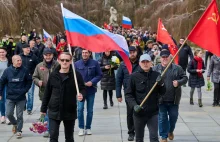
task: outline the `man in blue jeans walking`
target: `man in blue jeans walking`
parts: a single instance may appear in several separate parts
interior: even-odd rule
[[[75,63],[75,67],[77,71],[81,74],[85,83],[86,89],[86,95],[85,101],[79,102],[78,100],[78,117],[79,127],[79,131],[78,135],[81,136],[82,136],[85,134],[84,129],[86,129],[86,133],[87,135],[91,135],[92,134],[91,130],[91,126],[93,117],[93,108],[94,104],[95,94],[97,91],[97,83],[101,80],[102,76],[102,73],[99,65],[98,62],[92,59],[90,59],[91,53],[90,51],[83,49],[82,52],[82,59],[76,62]],[[87,104],[87,110],[86,125],[85,127],[84,118],[84,106],[85,102],[86,100]]]
[[[168,68],[168,69],[164,76],[164,81],[166,89],[166,93],[160,98],[159,103],[159,133],[161,137],[161,142],[167,142],[167,138],[169,138],[169,140],[173,140],[174,138],[174,131],[175,127],[178,117],[178,113],[179,105],[181,97],[181,86],[185,84],[186,84],[188,79],[183,70],[180,66],[173,64]],[[162,73],[167,66],[171,60],[171,58],[169,50],[162,50],[160,54],[161,58],[161,64],[157,64],[159,65],[153,67],[153,70]]]

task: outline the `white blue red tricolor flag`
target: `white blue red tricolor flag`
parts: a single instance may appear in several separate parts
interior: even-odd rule
[[[124,62],[127,67],[129,72],[131,73],[132,71],[132,66],[128,57],[129,53],[128,46],[126,41],[123,36],[116,34],[114,34],[106,30],[102,29],[83,18],[78,15],[75,14],[65,8],[64,8],[61,3],[61,6],[63,17],[66,34],[68,43],[72,46],[79,46],[85,49],[89,50],[93,52],[94,52],[117,51],[120,55],[124,61]]]
[[[43,33],[44,41],[48,41],[47,40],[49,37],[52,41],[52,36],[51,38],[50,34],[48,34],[43,28]]]
[[[131,29],[132,27],[132,23],[130,19],[130,18],[123,16],[122,21],[122,27],[126,29]]]

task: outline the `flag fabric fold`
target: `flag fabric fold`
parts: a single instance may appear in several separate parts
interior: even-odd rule
[[[176,45],[172,39],[166,28],[164,26],[161,19],[159,17],[158,22],[157,37],[157,41],[159,41],[164,44],[168,44],[168,45],[170,52],[173,56],[177,53],[178,49]],[[178,56],[176,56],[176,58],[174,60],[177,65],[178,63]]]
[[[124,62],[128,69],[129,73],[133,72],[132,71],[132,66],[129,59],[128,54],[129,52],[127,44],[125,39],[122,38],[125,38],[119,35],[115,34],[114,34],[104,29],[102,29],[83,18],[81,17],[61,6],[62,10],[63,17],[66,34],[68,43],[72,46],[79,46],[85,49],[89,50],[93,52],[99,52],[112,51],[114,50],[118,52],[124,61]]]
[[[218,56],[220,56],[220,31],[219,14],[217,5],[216,0],[212,0],[212,1],[195,26],[188,36],[188,40],[192,41],[194,43],[204,49],[205,49]]]
[[[126,29],[131,29],[132,27],[132,23],[130,19],[130,18],[123,16],[122,19],[122,27]]]
[[[48,34],[43,28],[43,33],[44,41],[48,41],[47,40],[49,37],[52,41],[52,36],[51,38],[50,34]]]

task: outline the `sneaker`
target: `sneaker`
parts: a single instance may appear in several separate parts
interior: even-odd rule
[[[86,134],[88,135],[92,135],[91,129],[86,129]]]
[[[110,106],[113,107],[114,106],[114,102],[112,101],[110,101]]]
[[[84,134],[84,129],[79,129],[78,135],[81,136],[85,135]]]
[[[33,112],[28,110],[27,113],[29,115],[33,114],[31,113]]]
[[[168,133],[168,136],[169,140],[173,140],[174,138],[174,134],[172,133]]]
[[[46,138],[50,137],[49,136],[49,131],[48,131],[44,132],[44,133],[43,137]]]
[[[2,116],[1,119],[1,124],[7,123],[6,122],[5,116]]]
[[[11,123],[7,117],[6,119],[6,123],[7,125],[11,125]]]
[[[17,139],[23,138],[22,137],[22,133],[21,132],[17,132],[16,135]]]
[[[108,106],[106,105],[104,105],[103,109],[108,109]]]
[[[128,141],[134,141],[134,134],[129,134]]]
[[[17,131],[17,125],[13,125],[12,130],[13,133],[15,134]]]
[[[217,103],[215,102],[214,101],[212,105],[213,107],[217,106]]]

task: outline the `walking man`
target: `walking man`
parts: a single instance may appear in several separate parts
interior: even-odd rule
[[[16,135],[18,139],[22,137],[23,119],[23,112],[26,101],[26,97],[25,95],[28,91],[31,86],[32,79],[27,69],[23,66],[22,65],[22,61],[20,56],[19,55],[15,55],[12,57],[12,61],[13,65],[9,66],[4,72],[0,80],[0,99],[2,98],[4,85],[5,87],[5,84],[7,88],[6,105],[6,115],[9,120],[12,124],[13,125],[12,132],[17,134]],[[16,110],[17,120],[14,116],[14,110],[16,106]]]
[[[85,135],[84,134],[90,135],[92,134],[91,127],[93,116],[93,108],[94,104],[95,94],[97,91],[97,83],[101,80],[102,76],[102,72],[100,67],[98,61],[94,60],[90,58],[91,54],[91,52],[85,49],[83,49],[82,52],[82,59],[76,62],[75,63],[76,70],[79,71],[83,78],[86,88],[86,95],[85,101],[82,102],[78,102],[78,115],[79,127],[79,131],[78,135],[81,136]],[[87,112],[86,123],[85,125],[84,118],[84,106],[86,100],[87,104]],[[84,129],[86,129],[86,134],[84,131]]]
[[[168,138],[173,141],[174,137],[174,131],[178,116],[179,105],[181,97],[181,85],[186,84],[188,79],[183,70],[180,66],[173,64],[168,68],[168,69],[163,78],[164,78],[164,82],[165,84],[166,90],[165,94],[161,98],[159,102],[159,133],[162,139],[161,142],[167,142],[167,138]],[[160,54],[161,58],[161,64],[157,64],[159,65],[153,67],[153,70],[162,73],[165,69],[171,60],[171,58],[169,50],[163,49]]]
[[[49,77],[43,98],[41,109],[41,114],[46,115],[48,109],[49,120],[50,124],[49,123],[50,142],[58,142],[60,124],[62,120],[64,125],[65,141],[68,142],[74,142],[73,133],[75,122],[76,117],[77,119],[77,111],[76,113],[77,105],[77,100],[82,102],[85,94],[85,88],[83,79],[81,75],[81,74],[76,71],[76,78],[78,82],[78,85],[80,94],[77,94],[75,81],[74,79],[73,70],[71,64],[72,60],[72,56],[68,53],[64,52],[60,54],[59,63],[61,64],[53,71]]]

